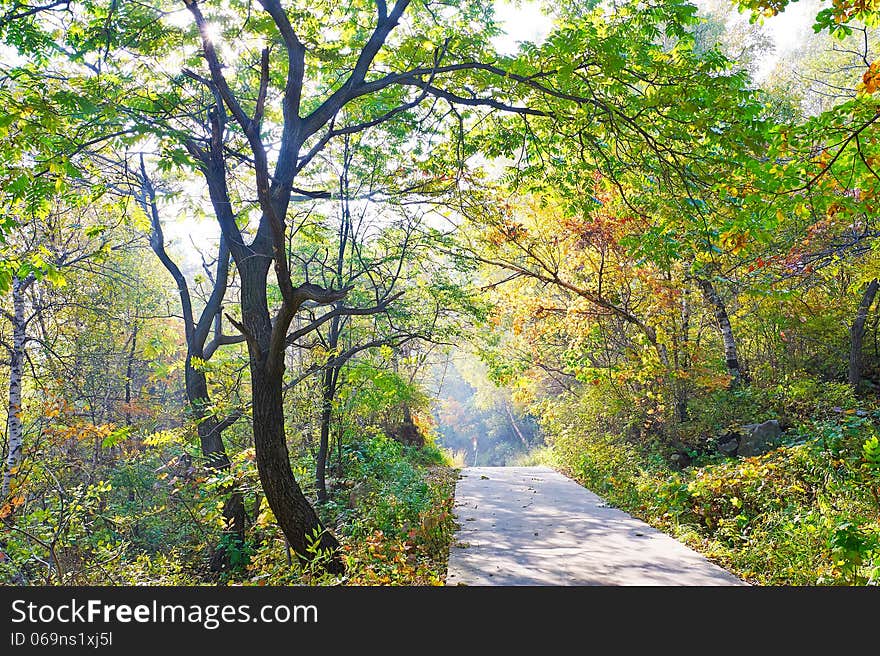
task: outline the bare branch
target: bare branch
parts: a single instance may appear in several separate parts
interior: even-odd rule
[[[192,302],[187,281],[179,267],[168,255],[165,249],[163,231],[156,201],[155,189],[146,171],[143,155],[141,155],[139,177],[140,191],[135,198],[151,221],[150,245],[153,251],[175,281],[181,302],[186,340],[188,345],[193,346],[194,326]]]
[[[359,95],[358,89],[363,83],[370,66],[389,35],[410,3],[410,0],[397,0],[390,13],[385,18],[380,17],[374,30],[361,52],[350,75],[344,84],[327,98],[324,102],[303,120],[303,137],[306,138],[314,134],[331,120],[345,104]]]
[[[304,336],[312,332],[328,321],[336,317],[347,316],[365,316],[377,314],[385,311],[392,302],[402,296],[405,292],[399,292],[385,299],[376,305],[368,308],[338,307],[324,314],[308,324],[292,332],[287,335],[286,344],[291,345]]]

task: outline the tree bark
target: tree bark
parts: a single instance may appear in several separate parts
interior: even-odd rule
[[[209,360],[217,343],[222,342],[221,324],[219,319],[229,274],[229,252],[225,240],[221,238],[213,290],[197,322],[195,321],[190,292],[187,280],[178,266],[168,255],[164,246],[164,237],[156,200],[155,190],[141,158],[141,195],[138,199],[151,221],[150,245],[152,250],[175,281],[181,303],[187,348],[185,367],[185,392],[199,438],[201,450],[209,469],[222,473],[231,467],[222,436],[224,426],[209,409],[211,403],[205,373],[193,366],[193,359]],[[210,566],[213,571],[221,571],[230,565],[230,548],[240,550],[244,545],[246,515],[243,496],[233,484],[224,492],[229,493],[223,509],[225,542],[211,554]],[[210,347],[210,353],[206,352],[205,345],[211,324],[215,326],[215,344]]]
[[[858,306],[855,319],[850,329],[850,346],[848,376],[848,381],[854,388],[858,389],[861,380],[862,360],[862,348],[868,311],[873,303],[877,292],[880,287],[880,282],[875,277],[866,287]]]
[[[207,385],[207,380],[204,372],[196,370],[192,365],[192,357],[187,357],[186,364],[186,392],[200,440],[202,454],[206,458],[207,466],[213,469],[226,469],[230,464],[222,438],[222,429],[216,416],[209,411],[210,401]]]
[[[324,503],[329,499],[326,487],[326,471],[329,449],[329,439],[332,420],[332,407],[336,389],[335,382],[337,368],[330,367],[325,370],[322,381],[322,398],[319,446],[316,461],[316,481],[318,502]]]
[[[690,367],[689,347],[690,337],[690,307],[688,290],[684,288],[682,296],[680,313],[681,331],[681,340],[676,345],[676,377],[674,389],[674,395],[675,413],[679,423],[684,423],[689,420],[688,406],[689,388],[687,379],[677,374],[681,372],[687,372]]]
[[[336,476],[340,478],[343,476],[344,472],[343,460],[342,453],[344,429],[343,425],[340,422],[337,426],[336,443]]]
[[[210,401],[205,373],[192,367],[191,357],[186,358],[186,395],[196,426],[202,453],[205,458],[207,468],[218,473],[227,471],[231,464],[225,449],[222,433],[223,426],[209,409]],[[243,497],[234,484],[223,490],[228,495],[223,508],[225,543],[220,545],[211,555],[210,564],[211,570],[217,572],[227,568],[231,565],[231,551],[243,549],[245,539],[246,517]]]
[[[126,375],[124,391],[125,413],[125,420],[126,426],[132,426],[132,421],[131,410],[130,406],[132,399],[132,381],[134,364],[137,345],[137,340],[139,324],[136,312],[135,321],[131,337],[131,344],[127,358]]]
[[[521,442],[524,448],[528,449],[528,443],[525,437],[519,428],[517,424],[514,416],[510,407],[507,402],[502,403],[511,425],[515,433]]]
[[[238,264],[241,280],[241,296],[242,328],[247,337],[252,388],[252,419],[256,462],[265,497],[280,527],[300,562],[306,563],[314,559],[314,546],[330,554],[323,566],[329,573],[343,574],[344,566],[338,552],[339,544],[333,535],[323,527],[313,508],[304,495],[292,472],[284,427],[283,392],[284,358],[269,358],[271,340],[273,328],[268,309],[267,280],[270,257],[253,257]]]
[[[7,434],[8,448],[0,496],[0,500],[5,500],[9,495],[14,478],[22,459],[23,439],[23,431],[21,418],[22,401],[23,364],[25,355],[26,331],[25,304],[25,291],[33,280],[30,276],[23,278],[13,275],[12,286],[13,312],[12,320],[13,338],[11,357],[9,389],[7,412]]]
[[[344,567],[338,553],[339,543],[332,534],[323,527],[313,508],[304,495],[291,470],[290,459],[285,436],[282,397],[282,375],[265,370],[259,363],[252,363],[252,388],[253,428],[257,467],[267,501],[291,547],[303,564],[315,558],[315,546],[328,554],[328,561],[322,564],[331,574],[342,574]]]
[[[703,294],[704,298],[711,308],[715,317],[717,326],[720,332],[723,344],[725,361],[728,372],[732,377],[731,386],[735,386],[742,383],[748,383],[748,374],[742,369],[739,359],[737,346],[733,330],[723,301],[710,281],[706,279],[697,278],[697,282]]]

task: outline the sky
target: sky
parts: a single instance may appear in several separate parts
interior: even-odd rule
[[[514,53],[517,47],[517,42],[526,41],[539,42],[549,31],[552,25],[552,20],[540,11],[541,2],[522,2],[520,7],[516,7],[512,3],[501,0],[496,0],[495,5],[496,15],[502,23],[507,34],[503,37],[498,37],[492,41],[494,46],[505,54]]]
[[[546,2],[525,0],[516,4],[506,0],[495,0],[496,13],[507,34],[494,40],[494,45],[503,52],[511,53],[516,50],[517,42],[524,41],[539,42],[549,31],[552,26],[552,20],[542,12],[541,8]],[[798,45],[804,33],[810,31],[820,0],[800,0],[792,3],[779,15],[764,19],[764,28],[773,41],[775,48],[774,54],[766,58],[758,73],[759,78],[770,72],[778,58]],[[748,13],[739,14],[731,1],[731,21],[748,21]],[[707,0],[691,0],[699,7],[707,7]]]

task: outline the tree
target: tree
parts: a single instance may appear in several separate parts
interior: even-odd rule
[[[712,310],[724,345],[724,355],[726,367],[734,385],[748,380],[747,374],[742,368],[736,340],[734,336],[734,331],[729,318],[725,304],[710,281],[704,278],[697,278],[697,283],[707,303]]]
[[[273,62],[271,48],[261,48],[255,82],[248,67],[232,70],[215,43],[210,22],[198,2],[186,1],[198,29],[208,77],[190,71],[189,76],[208,88],[215,101],[208,113],[208,136],[204,139],[185,139],[186,148],[207,183],[213,208],[241,279],[241,320],[231,320],[247,340],[250,362],[253,426],[257,463],[266,498],[294,551],[301,558],[309,558],[315,539],[320,550],[334,552],[339,543],[323,528],[291,471],[284,431],[282,395],[285,350],[290,323],[306,302],[328,304],[344,299],[347,289],[326,289],[308,281],[294,283],[286,249],[287,215],[297,176],[332,139],[371,128],[413,108],[431,96],[456,104],[523,111],[494,99],[493,95],[469,97],[438,87],[440,76],[456,78],[472,73],[477,83],[504,82],[503,70],[472,61],[485,46],[485,34],[465,38],[433,21],[431,7],[421,6],[409,23],[416,31],[402,34],[393,58],[377,58],[410,5],[410,0],[398,0],[390,9],[383,0],[371,6],[373,27],[367,35],[354,28],[348,47],[356,45],[353,56],[339,56],[337,70],[307,66],[307,43],[320,39],[316,23],[300,19],[300,10],[285,9],[277,0],[261,2],[268,19],[259,23],[267,38],[282,45],[282,58]],[[253,184],[259,217],[253,240],[246,237],[233,212],[225,139],[234,126],[246,142],[253,171]],[[268,100],[280,103],[280,135],[274,167],[270,165],[264,122]],[[271,267],[282,298],[276,312],[271,317],[267,292]],[[453,43],[461,49],[461,63],[443,63]],[[425,49],[417,26],[430,24],[431,48]],[[477,18],[483,13],[474,5],[462,5],[462,19]],[[355,5],[346,18],[350,21],[367,15],[367,6]],[[334,573],[342,570],[338,556],[327,567]],[[308,96],[316,87],[325,93],[322,100]],[[293,22],[305,28],[307,36],[297,35]],[[356,119],[347,125],[340,124],[348,116]],[[380,62],[392,70],[376,70]]]
[[[873,278],[867,285],[859,303],[857,313],[850,329],[850,350],[848,374],[848,382],[857,390],[861,379],[862,347],[865,332],[865,324],[868,312],[873,302],[880,284],[877,278]]]
[[[736,243],[729,238],[745,231],[744,225],[763,224],[768,212],[745,215],[737,210],[737,202],[722,187],[762,150],[766,119],[759,94],[753,90],[747,73],[693,33],[701,27],[691,5],[666,4],[655,11],[663,16],[663,30],[658,30],[656,13],[594,10],[563,26],[540,46],[530,48],[517,64],[537,96],[529,106],[544,108],[545,115],[528,119],[529,131],[517,132],[504,125],[486,132],[486,151],[515,161],[497,194],[480,200],[476,191],[460,211],[485,228],[483,253],[474,242],[463,247],[464,252],[506,270],[506,280],[533,279],[536,294],[550,296],[554,286],[560,295],[577,297],[577,302],[543,303],[550,311],[573,311],[578,304],[593,306],[585,315],[613,317],[643,341],[667,376],[680,420],[687,418],[686,351],[688,347],[688,287],[695,284],[719,319],[716,323],[733,379],[741,372],[735,340],[716,281]],[[631,270],[654,276],[654,297],[659,301],[667,290],[681,298],[668,300],[666,316],[644,314],[653,301],[649,287],[631,284]],[[537,67],[558,64],[560,74],[546,90]],[[528,221],[517,215],[523,208],[501,209],[509,197],[526,196]]]
[[[91,259],[97,259],[104,255],[110,246],[108,226],[99,224],[94,218],[95,210],[90,204],[83,205],[83,198],[59,196],[49,199],[44,211],[30,217],[19,215],[17,227],[7,237],[0,262],[0,287],[8,290],[11,296],[11,311],[2,310],[2,315],[11,325],[11,343],[3,343],[10,355],[9,397],[7,407],[7,433],[6,456],[0,495],[0,502],[7,499],[23,456],[22,398],[27,345],[37,337],[29,328],[32,324],[45,324],[52,305],[30,293],[35,285],[66,285],[64,273]],[[85,225],[83,232],[71,232],[69,225]]]
[[[337,424],[337,445],[341,441],[345,420],[336,407],[337,394],[348,382],[345,372],[351,361],[386,346],[402,357],[393,359],[395,366],[413,346],[414,341],[433,343],[447,341],[459,332],[459,316],[466,316],[474,309],[443,269],[443,262],[432,262],[441,238],[430,226],[429,212],[409,209],[405,203],[413,186],[398,179],[389,163],[395,159],[395,123],[390,123],[381,133],[378,149],[376,134],[367,139],[344,137],[338,160],[338,199],[332,202],[337,214],[321,221],[323,254],[317,255],[313,235],[294,250],[297,258],[312,280],[319,280],[324,287],[349,288],[347,301],[355,307],[346,308],[340,301],[333,304],[324,321],[314,308],[303,313],[307,323],[290,333],[287,339],[300,350],[313,349],[312,364],[293,378],[295,384],[311,375],[320,375],[320,406],[318,451],[315,458],[318,501],[327,501],[326,471],[333,423]],[[408,407],[404,402],[402,423],[384,426],[389,434],[405,441],[420,438]]]
[[[216,257],[216,267],[211,278],[211,289],[197,320],[188,281],[180,268],[167,253],[154,184],[147,172],[143,157],[141,157],[138,178],[139,189],[136,198],[150,222],[150,248],[174,280],[179,296],[186,342],[185,377],[185,392],[207,467],[218,475],[230,469],[230,462],[222,436],[223,430],[238,420],[243,413],[237,410],[222,418],[218,417],[211,405],[205,366],[219,347],[244,342],[243,336],[230,336],[223,333],[222,309],[230,276],[230,257],[225,238],[221,236]],[[212,570],[218,571],[229,565],[231,552],[242,550],[244,543],[246,514],[242,494],[232,485],[222,512],[227,540],[215,550],[211,563]],[[207,341],[213,330],[213,337]]]

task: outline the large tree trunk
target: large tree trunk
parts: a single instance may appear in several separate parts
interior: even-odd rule
[[[748,375],[741,367],[738,355],[738,351],[732,327],[723,301],[710,281],[705,279],[696,279],[706,301],[712,309],[722,339],[727,370],[732,377],[731,385],[735,386],[741,383],[748,383]]]
[[[15,474],[21,462],[23,443],[23,431],[21,418],[22,404],[22,388],[24,353],[26,338],[25,292],[33,278],[28,277],[24,279],[14,276],[12,282],[13,314],[12,319],[13,339],[10,370],[9,393],[7,411],[7,444],[8,448],[0,496],[0,502],[8,497]]]
[[[880,284],[879,279],[873,279],[867,286],[863,294],[858,307],[855,319],[850,329],[850,346],[848,380],[851,385],[857,389],[861,380],[862,358],[862,348],[868,311],[873,303]]]
[[[339,544],[333,535],[323,528],[313,508],[304,495],[291,470],[288,450],[285,436],[282,398],[282,376],[269,374],[259,363],[253,363],[251,368],[252,382],[253,428],[257,467],[267,501],[291,547],[303,563],[313,560],[315,545],[331,555],[325,566],[330,573],[341,574],[344,570],[338,552]]]
[[[272,329],[266,293],[269,258],[254,258],[240,263],[242,327],[248,336],[252,390],[252,419],[256,462],[265,497],[282,531],[301,562],[305,563],[313,559],[315,545],[331,555],[324,567],[332,574],[344,573],[344,566],[338,552],[339,543],[332,534],[323,527],[314,509],[304,495],[292,471],[284,427],[283,394],[283,357],[274,360],[280,364],[273,371],[269,367],[269,352]]]

